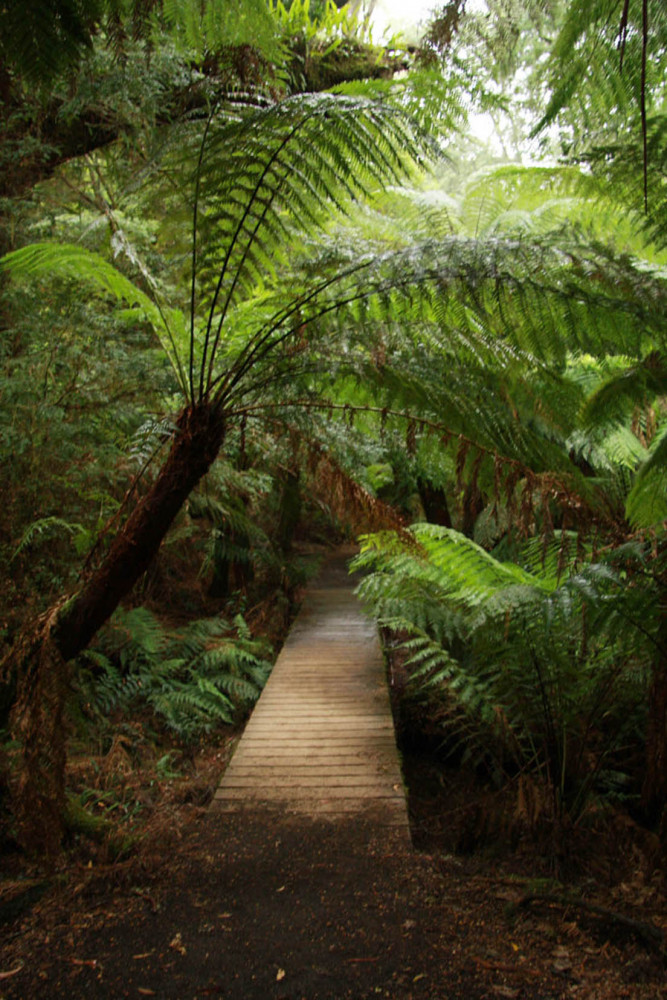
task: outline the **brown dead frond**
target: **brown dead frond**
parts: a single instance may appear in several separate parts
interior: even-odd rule
[[[373,496],[340,467],[334,458],[320,447],[311,448],[308,464],[313,492],[320,499],[325,502],[335,517],[352,528],[357,533],[391,529],[405,535],[405,520],[394,508]]]

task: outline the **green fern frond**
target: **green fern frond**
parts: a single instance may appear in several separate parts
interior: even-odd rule
[[[10,563],[36,544],[40,544],[55,535],[64,534],[71,536],[85,535],[85,529],[81,524],[68,521],[62,518],[52,515],[32,522],[25,530],[19,542],[10,558]]]
[[[100,711],[126,710],[134,700],[141,699],[166,720],[168,726],[187,739],[208,730],[217,722],[230,723],[256,701],[271,670],[266,642],[253,638],[244,620],[238,615],[233,624],[220,617],[195,621],[178,631],[169,633],[151,612],[143,608],[127,610],[119,609],[98,637],[99,646],[85,652],[79,662],[78,683],[82,697]]]
[[[20,0],[5,0],[0,10],[0,54],[4,63],[11,66],[27,80],[40,85],[48,84],[60,74],[75,67],[81,58],[91,48],[94,29],[105,5],[97,0],[37,0],[27,5]]]
[[[223,3],[208,3],[203,5],[197,0],[161,0],[160,11],[155,17],[155,21],[164,25],[169,29],[170,36],[181,49],[189,55],[201,61],[208,55],[219,53],[224,47],[248,45],[261,52],[265,58],[277,58],[279,54],[277,27],[265,0],[227,0]]]
[[[646,595],[626,586],[611,562],[589,563],[574,534],[554,538],[542,555],[538,541],[531,542],[520,558],[527,568],[510,568],[447,529],[419,525],[412,528],[420,547],[411,551],[396,535],[366,537],[359,561],[375,569],[358,588],[384,626],[405,637],[401,644],[416,687],[426,699],[442,699],[449,707],[442,718],[457,747],[464,741],[479,758],[499,755],[495,766],[501,769],[503,758],[534,772],[551,787],[558,805],[576,819],[595,783],[597,770],[625,733],[639,724],[652,650],[650,636],[656,624],[641,618]],[[605,743],[598,747],[599,732],[605,732]],[[599,762],[591,771],[589,753]],[[570,552],[561,554],[566,541]],[[595,733],[596,747],[589,745]]]
[[[8,272],[16,279],[24,278],[28,279],[49,277],[56,275],[89,283],[101,293],[136,307],[152,325],[178,376],[182,389],[187,389],[182,361],[187,341],[184,316],[179,310],[163,307],[119,271],[116,267],[101,256],[81,246],[71,244],[35,243],[7,254],[0,259],[0,272]]]

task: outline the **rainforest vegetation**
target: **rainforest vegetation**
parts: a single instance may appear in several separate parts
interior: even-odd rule
[[[623,812],[663,849],[667,844],[667,17],[661,0],[454,0],[436,7],[418,42],[375,37],[364,5],[302,0],[7,0],[0,7],[0,563],[3,573],[0,601],[0,804],[3,847],[53,855],[74,835],[106,838],[112,854],[130,850],[131,837],[111,839],[109,819],[137,819],[117,784],[101,791],[90,768],[82,781],[72,762],[154,747],[158,774],[168,774],[176,750],[215,738],[246,715],[269,672],[271,656],[313,566],[307,547],[359,539],[360,596],[379,623],[401,684],[404,717],[439,753],[504,794],[505,824],[515,838],[549,836],[557,854],[585,824]]]

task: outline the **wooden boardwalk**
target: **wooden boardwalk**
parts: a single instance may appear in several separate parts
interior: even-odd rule
[[[380,825],[402,826],[408,835],[408,820],[383,660],[374,624],[363,615],[340,560],[330,560],[315,585],[311,587],[214,798],[215,808],[235,812],[271,808],[287,816],[322,817],[362,816]]]

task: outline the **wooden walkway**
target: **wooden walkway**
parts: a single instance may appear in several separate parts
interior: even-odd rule
[[[363,816],[375,824],[403,827],[408,836],[408,820],[383,660],[374,624],[363,616],[341,558],[329,560],[315,585],[309,591],[216,794],[213,807],[226,811],[274,809],[287,816],[324,817]]]

